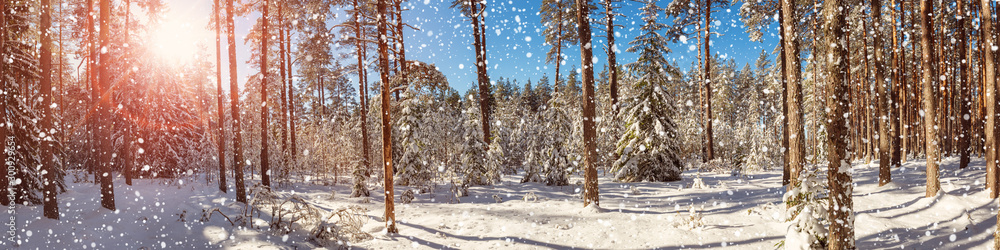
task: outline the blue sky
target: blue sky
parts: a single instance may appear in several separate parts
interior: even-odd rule
[[[464,92],[475,84],[474,54],[471,26],[456,10],[449,8],[451,0],[411,0],[403,5],[410,10],[404,13],[404,20],[421,30],[406,30],[405,35],[407,59],[435,64],[448,78],[451,85],[460,92]],[[554,65],[544,63],[544,57],[549,48],[545,43],[542,33],[544,29],[538,14],[540,1],[512,0],[488,0],[489,7],[486,19],[487,25],[487,55],[490,77],[495,80],[500,77],[517,79],[521,85],[530,79],[535,82],[544,75],[554,76]],[[764,33],[763,42],[751,42],[738,16],[740,3],[713,13],[712,31],[721,35],[712,37],[712,53],[727,59],[735,60],[738,66],[755,61],[762,50],[772,51],[778,40],[774,25]],[[626,26],[615,30],[619,33],[616,39],[619,49],[618,62],[622,64],[635,61],[636,54],[624,52],[631,40],[639,34],[642,23],[639,14],[640,3],[626,0],[619,11],[625,13],[615,22]],[[202,27],[211,13],[211,1],[174,0],[168,2],[175,18],[194,23],[193,27]],[[674,51],[666,57],[675,61],[686,71],[699,51],[696,38],[689,38],[686,43],[674,43],[669,46]],[[561,69],[563,76],[580,67],[580,54],[578,46],[572,46],[563,53],[569,57]],[[607,62],[604,52],[605,41],[603,31],[594,29],[594,38],[597,69],[601,69]],[[243,42],[237,42],[240,82],[245,81],[250,69],[245,63],[249,54]],[[237,18],[237,39],[241,41],[255,16]],[[331,21],[331,26],[345,16],[337,10],[338,19]],[[665,6],[671,1],[658,1],[658,6]],[[662,14],[661,23],[671,24]],[[196,41],[210,38],[200,37]]]

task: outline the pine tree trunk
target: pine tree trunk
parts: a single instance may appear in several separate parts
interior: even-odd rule
[[[97,37],[95,34],[97,24],[93,13],[94,5],[93,0],[87,0],[88,36],[87,35],[88,42],[88,84],[90,88],[90,101],[89,106],[92,107],[93,115],[88,117],[88,136],[89,156],[87,160],[87,169],[94,178],[94,183],[98,183],[98,159],[100,158],[98,136],[99,109],[98,99],[100,95],[100,86],[98,82],[98,67],[96,46],[98,42]]]
[[[363,59],[365,58],[364,51],[364,44],[362,40],[364,37],[359,14],[360,10],[358,0],[353,0],[354,11],[353,15],[355,27],[355,45],[357,49],[357,61],[359,81],[360,109],[362,140],[362,144],[363,156],[360,171],[366,172],[370,166],[369,153],[370,148],[367,121],[368,104],[367,83]],[[358,197],[362,195],[369,196],[367,190],[354,190],[351,197]],[[358,175],[363,178],[354,180],[358,182],[364,182],[364,177],[367,177],[367,173],[363,175]],[[356,183],[355,187],[360,187]]]
[[[933,10],[933,3],[929,0],[921,0],[921,30],[922,64],[924,65],[922,87],[922,103],[924,114],[924,120],[923,124],[925,135],[925,152],[927,160],[927,167],[926,171],[927,183],[926,197],[931,197],[937,194],[939,190],[938,169],[939,152],[938,132],[936,120],[936,100],[934,90],[934,81],[937,75],[936,68],[936,61],[932,36],[932,16],[929,16]]]
[[[594,78],[593,59],[591,39],[591,30],[589,22],[589,12],[588,1],[582,0],[576,0],[577,12],[577,27],[581,49],[581,55],[583,90],[583,138],[585,151],[585,161],[584,206],[586,207],[592,203],[599,206],[599,193],[596,166],[598,158],[596,150],[595,108],[594,95]]]
[[[234,0],[227,0],[227,36],[229,60],[231,115],[232,119],[233,147],[234,156],[233,160],[237,201],[243,203],[247,202],[245,186],[243,173],[244,169],[243,164],[244,164],[242,142],[241,126],[239,102],[239,91],[237,69],[236,46],[234,26]]]
[[[966,28],[965,19],[971,16],[965,8],[965,0],[958,0],[957,5],[960,18],[957,20],[958,24],[958,36],[961,40],[957,43],[958,47],[959,76],[960,88],[959,102],[960,111],[958,119],[960,119],[960,133],[958,137],[958,150],[960,154],[960,168],[965,168],[969,166],[970,159],[971,115],[969,103],[972,101],[969,77],[969,67],[971,58],[967,58],[966,51],[966,44],[969,40],[966,36]]]
[[[711,98],[712,96],[710,64],[711,66],[710,41],[710,23],[711,5],[710,1],[705,1],[705,17],[704,22],[705,34],[705,40],[703,41],[704,49],[703,81],[704,87],[704,97],[703,101],[704,113],[704,125],[705,129],[703,151],[704,155],[703,162],[708,162],[714,159],[713,133],[712,126],[712,111]]]
[[[879,180],[879,187],[891,182],[891,174],[890,170],[891,156],[891,135],[889,129],[891,127],[890,120],[892,119],[889,104],[888,105],[891,88],[885,81],[885,67],[882,43],[882,37],[878,26],[883,24],[877,21],[881,16],[881,0],[871,0],[871,16],[873,20],[875,34],[873,38],[873,44],[875,56],[875,83],[877,87],[878,108],[879,138]]]
[[[828,67],[827,76],[830,80],[828,87],[828,93],[840,93],[830,95],[827,106],[828,159],[828,184],[830,188],[830,196],[829,210],[831,222],[829,232],[828,249],[855,249],[853,228],[854,224],[852,193],[853,191],[852,178],[849,173],[851,166],[849,161],[852,153],[848,147],[848,133],[850,129],[843,114],[848,111],[848,105],[850,101],[845,94],[849,91],[847,74],[849,70],[846,44],[840,43],[849,41],[845,35],[845,11],[839,11],[848,9],[848,3],[838,0],[827,0],[824,7],[826,19],[826,44],[830,44],[829,52],[832,57]]]
[[[782,114],[782,138],[781,145],[783,170],[782,183],[789,191],[794,186],[791,185],[791,177],[789,165],[788,138],[789,126],[788,122],[787,79],[787,56],[785,52],[785,35],[779,36],[781,79],[781,84],[782,92],[781,96]],[[783,6],[778,9],[779,32],[784,32],[784,8]]]
[[[39,89],[42,101],[41,106],[42,110],[41,121],[39,125],[42,131],[49,131],[53,130],[54,111],[52,109],[52,46],[51,48],[52,39],[49,30],[51,27],[51,16],[52,8],[49,0],[40,0],[41,11],[40,16],[40,51],[41,79]],[[44,138],[40,144],[42,171],[45,172],[43,176],[44,190],[43,213],[46,218],[54,219],[58,220],[60,216],[58,210],[56,181],[57,173],[53,155],[55,152],[53,143],[54,135],[49,134]],[[6,77],[1,74],[0,77]]]
[[[381,97],[383,160],[384,164],[385,208],[385,218],[386,228],[388,233],[398,233],[395,220],[394,208],[393,171],[392,161],[391,134],[389,98],[390,93],[389,74],[389,66],[387,32],[387,0],[378,0],[378,24],[379,40],[378,44],[379,56],[379,64],[382,86]],[[476,10],[473,6],[473,14]]]
[[[222,64],[221,59],[221,33],[220,0],[215,0],[214,3],[215,27],[216,43],[216,67],[217,91],[218,135],[218,150],[219,186],[221,192],[226,193],[228,188],[226,178],[226,146],[224,110],[224,102],[225,96],[222,87],[222,77],[221,68]]]
[[[902,144],[900,139],[902,130],[901,125],[901,111],[900,98],[897,92],[902,89],[903,73],[906,70],[899,67],[906,67],[902,60],[903,54],[901,50],[901,46],[898,40],[897,30],[899,29],[896,22],[892,22],[893,24],[892,32],[893,46],[893,60],[892,64],[893,76],[893,87],[889,91],[889,96],[891,101],[889,126],[891,139],[891,166],[898,167],[902,165],[900,160]],[[892,0],[892,17],[895,21],[896,11],[896,1]],[[903,15],[899,15],[900,19],[899,23],[903,23]]]
[[[479,101],[481,113],[481,123],[485,145],[489,145],[491,140],[490,129],[490,98],[489,89],[490,85],[487,73],[487,67],[485,59],[485,55],[484,36],[480,21],[478,7],[480,3],[474,0],[469,0],[472,13],[470,17],[472,19],[474,32],[476,52],[476,60],[479,94]]]
[[[283,8],[284,3],[278,3],[278,26],[279,56],[280,64],[279,62],[280,87],[281,96],[280,103],[281,113],[280,117],[281,121],[280,129],[281,133],[281,159],[284,164],[288,164],[288,104],[287,100],[288,92],[286,87],[288,83],[287,78],[286,66],[288,63],[285,47],[286,41],[285,32],[286,26],[283,13],[284,7]]]
[[[262,185],[266,187],[270,187],[269,155],[268,150],[269,146],[268,141],[268,125],[269,109],[266,104],[267,103],[268,67],[267,63],[268,55],[268,39],[271,35],[268,31],[269,21],[269,1],[264,0],[262,4],[263,6],[262,17],[261,56],[261,94],[260,98],[261,104],[261,153],[260,153]]]
[[[784,42],[782,46],[785,53],[785,63],[784,67],[787,81],[787,105],[788,113],[787,117],[788,123],[788,163],[790,187],[796,185],[799,174],[802,170],[805,163],[805,138],[802,105],[801,72],[801,66],[799,56],[799,42],[798,35],[795,31],[795,25],[798,18],[794,12],[795,4],[790,0],[782,0],[782,7],[783,34]]]
[[[618,71],[616,57],[615,45],[614,28],[615,28],[614,21],[614,16],[612,2],[609,0],[604,1],[605,6],[607,23],[606,24],[606,32],[608,61],[610,97],[612,107],[616,107],[618,102]]]
[[[400,66],[400,73],[403,80],[403,84],[405,85],[409,84],[408,71],[408,66],[406,62],[406,58],[404,38],[404,24],[402,20],[402,11],[401,4],[403,0],[394,0],[396,18],[397,42],[395,45],[397,51],[398,51]]]
[[[289,153],[291,156],[291,161],[290,166],[294,166],[297,161],[296,125],[295,104],[294,98],[295,98],[294,90],[293,73],[294,75],[293,66],[294,60],[293,60],[291,48],[292,39],[291,34],[291,29],[287,29],[285,38],[287,39],[286,48],[286,57],[289,63],[287,64],[288,80],[288,87],[287,96],[288,100],[289,120],[290,149]]]
[[[113,148],[111,125],[112,117],[112,113],[110,101],[111,83],[111,77],[109,67],[114,59],[109,56],[101,55],[100,58],[100,74],[99,72],[101,97],[98,101],[99,105],[98,117],[99,121],[98,133],[100,145],[99,149],[100,153],[100,164],[101,202],[102,206],[112,211],[116,209],[115,205],[112,173],[111,168],[112,161],[111,152]],[[109,1],[100,1],[100,25],[99,34],[102,51],[105,49],[110,49],[111,43],[109,36],[109,25],[111,21],[110,5]]]

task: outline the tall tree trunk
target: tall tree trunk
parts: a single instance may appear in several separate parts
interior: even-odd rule
[[[562,41],[563,33],[563,26],[562,22],[563,18],[563,11],[562,1],[557,1],[558,8],[556,20],[560,20],[557,26],[556,51],[555,72],[555,78],[553,86],[555,87],[555,92],[559,92],[560,80],[560,69],[562,58],[562,53],[561,53],[563,45]]]
[[[88,129],[88,144],[90,152],[87,161],[87,169],[94,178],[94,183],[98,183],[98,161],[100,158],[98,137],[99,107],[98,100],[100,96],[100,85],[98,81],[97,43],[99,42],[95,33],[97,24],[93,13],[94,5],[94,0],[87,0],[88,36],[87,35],[88,43],[88,84],[90,88],[90,109],[93,110],[93,115],[87,117]]]
[[[384,164],[385,208],[385,216],[386,228],[388,233],[398,233],[395,220],[394,207],[393,172],[392,159],[391,134],[389,98],[390,93],[389,74],[389,66],[387,32],[387,0],[378,0],[378,27],[379,37],[378,41],[379,59],[379,64],[382,86],[381,97],[383,160]],[[476,10],[473,6],[473,14]]]
[[[41,11],[40,16],[40,53],[41,79],[39,88],[41,100],[42,118],[39,125],[42,131],[48,132],[54,130],[53,126],[52,93],[52,49],[51,45],[52,41],[50,29],[51,27],[51,16],[52,8],[50,4],[50,0],[40,0]],[[55,152],[53,142],[55,135],[47,134],[42,137],[41,148],[41,162],[42,166],[44,187],[43,194],[44,199],[43,204],[43,213],[46,218],[59,220],[59,215],[57,199],[57,187],[56,183],[57,173],[53,155]],[[7,77],[1,74],[0,77]]]
[[[233,140],[234,164],[233,169],[235,176],[237,202],[247,203],[243,172],[244,168],[242,164],[244,164],[242,142],[241,126],[239,102],[239,91],[237,69],[236,47],[234,25],[234,0],[227,0],[227,34],[230,81],[230,93],[232,125]]]
[[[799,42],[798,35],[795,28],[798,18],[794,11],[795,6],[792,0],[782,0],[783,44],[783,50],[785,54],[785,63],[784,67],[787,81],[787,107],[788,113],[787,117],[788,123],[788,164],[790,184],[789,188],[795,185],[805,162],[805,147],[804,118],[802,110],[801,67],[799,56]],[[845,92],[833,92],[836,93],[847,93]]]
[[[288,161],[288,108],[287,95],[288,97],[287,86],[288,82],[286,76],[287,76],[286,67],[287,63],[286,50],[285,46],[286,42],[285,32],[286,26],[283,13],[285,3],[279,1],[278,6],[278,21],[277,21],[279,48],[279,71],[281,87],[280,88],[281,95],[280,103],[281,113],[280,117],[281,121],[280,129],[281,133],[281,159],[286,165]]]
[[[615,26],[614,21],[614,16],[615,18],[613,3],[611,0],[606,0],[604,1],[606,13],[606,27],[607,53],[608,57],[609,83],[611,103],[612,107],[617,107],[618,99],[618,68],[616,58],[614,30]]]
[[[286,65],[288,74],[288,88],[287,92],[288,110],[290,145],[290,149],[289,153],[291,156],[291,163],[288,165],[294,166],[297,161],[296,123],[295,106],[294,98],[295,98],[294,90],[293,73],[294,75],[293,66],[294,62],[291,49],[292,40],[291,29],[285,30],[287,42],[286,45],[286,49],[288,64]]]
[[[883,24],[877,20],[881,17],[881,0],[871,0],[871,14],[874,32],[873,43],[875,58],[875,83],[877,87],[879,131],[879,173],[878,178],[880,187],[891,182],[891,158],[891,135],[889,131],[890,126],[891,114],[889,104],[889,96],[892,88],[886,84],[885,77],[885,67],[880,26]]]
[[[115,205],[113,183],[111,168],[112,160],[111,152],[113,145],[111,137],[112,133],[110,125],[112,120],[111,101],[111,81],[109,67],[112,63],[113,59],[105,53],[100,56],[100,72],[99,74],[101,95],[98,100],[99,106],[98,116],[99,122],[98,133],[100,145],[99,149],[100,153],[100,164],[101,202],[102,206],[110,210],[115,210]],[[110,10],[110,1],[100,1],[100,26],[99,33],[101,46],[101,50],[110,50],[111,42],[109,38],[109,27],[111,15]]]
[[[781,144],[783,172],[782,185],[785,185],[788,190],[792,189],[791,180],[791,172],[789,167],[788,146],[789,143],[788,138],[789,128],[788,124],[787,77],[788,73],[787,68],[787,56],[785,52],[785,36],[781,35],[779,38],[779,52],[781,72],[781,84],[782,92],[781,96],[782,112],[782,139]],[[779,32],[784,32],[784,7],[782,6],[778,8]]]
[[[848,111],[849,100],[842,94],[829,95],[827,103],[828,165],[828,184],[830,188],[829,216],[831,223],[829,232],[828,249],[855,249],[853,205],[852,196],[853,191],[852,178],[849,172],[851,167],[850,162],[852,152],[848,148],[848,133],[850,129],[843,114]],[[826,44],[830,44],[829,53],[830,62],[828,66],[827,76],[830,80],[828,87],[828,93],[848,93],[848,52],[846,44],[848,40],[845,34],[845,13],[849,6],[845,1],[835,0],[827,0],[824,7],[826,19]]]
[[[997,102],[996,93],[996,73],[994,53],[990,52],[990,47],[997,46],[993,34],[992,22],[988,21],[980,22],[983,39],[984,48],[984,73],[983,77],[984,81],[985,105],[985,111],[986,123],[984,127],[985,137],[985,152],[987,176],[986,184],[990,194],[990,198],[997,198],[1000,190],[997,185],[996,141],[996,105],[992,105]],[[986,19],[990,19],[992,15],[992,10],[990,7],[990,1],[984,0],[981,3],[981,16]]]
[[[891,158],[890,160],[891,166],[898,167],[902,165],[900,160],[902,144],[900,139],[902,130],[901,125],[901,118],[902,114],[900,111],[901,107],[898,91],[902,89],[903,73],[905,70],[899,67],[906,67],[902,60],[903,54],[898,38],[897,31],[899,27],[897,23],[893,21],[892,33],[893,47],[893,60],[892,64],[893,76],[893,89],[889,90],[889,96],[891,101],[889,126],[891,139]],[[896,0],[892,0],[892,20],[895,20],[896,12]],[[903,24],[903,15],[899,15],[900,19],[899,24]]]
[[[924,115],[924,120],[923,124],[925,135],[925,152],[927,160],[926,176],[927,180],[926,197],[931,197],[937,194],[940,188],[939,185],[938,174],[939,146],[936,119],[936,108],[934,88],[934,81],[937,75],[936,68],[936,61],[932,36],[932,20],[933,2],[930,0],[921,0],[921,30],[922,64],[924,65],[922,87],[922,103]]]
[[[355,44],[357,56],[357,69],[359,80],[360,109],[362,140],[362,146],[363,156],[359,171],[363,173],[367,173],[367,169],[370,167],[369,150],[370,147],[367,120],[368,105],[367,82],[365,71],[364,62],[365,57],[364,52],[365,45],[363,41],[364,36],[361,24],[360,10],[358,0],[353,0],[353,4],[354,12],[353,11],[355,38]],[[367,196],[369,195],[367,188],[362,184],[367,176],[367,174],[358,174],[355,180],[355,184],[352,191],[352,197]]]
[[[407,67],[406,58],[404,38],[404,24],[402,20],[402,11],[401,4],[403,0],[394,0],[396,19],[397,38],[395,46],[399,56],[400,68],[400,73],[403,80],[404,85],[409,84],[408,71]]]
[[[704,114],[704,127],[705,129],[703,151],[703,162],[708,162],[714,159],[714,152],[712,122],[713,121],[712,114],[711,95],[712,97],[711,79],[710,33],[710,25],[711,3],[710,1],[705,1],[705,20],[704,18],[705,40],[703,41],[704,49],[704,61],[703,72],[704,96],[703,100]]]
[[[490,85],[487,73],[487,67],[485,59],[485,50],[484,41],[485,35],[481,26],[486,25],[480,22],[480,13],[478,0],[469,0],[472,14],[471,16],[473,24],[476,50],[476,59],[479,93],[481,116],[481,123],[485,145],[489,145],[491,141],[490,118],[490,96],[489,89]]]
[[[594,96],[594,78],[593,59],[591,39],[591,30],[589,22],[589,8],[586,0],[576,0],[577,12],[577,28],[581,49],[581,55],[583,90],[583,138],[585,150],[585,166],[584,207],[592,203],[599,207],[599,193],[596,167],[598,156],[596,150],[595,107]]]
[[[269,0],[263,0],[262,18],[261,52],[261,91],[261,148],[260,155],[262,184],[267,187],[270,187],[269,158],[268,150],[269,146],[268,141],[268,125],[269,109],[266,104],[267,103],[268,67],[267,63],[268,57],[268,39],[271,35],[268,31],[269,21]]]
[[[222,87],[221,58],[221,23],[222,21],[219,13],[221,7],[220,0],[214,0],[215,7],[214,11],[215,19],[216,51],[217,104],[218,122],[218,135],[219,139],[218,144],[219,190],[226,194],[228,188],[226,178],[226,141],[224,129],[225,124],[224,113],[224,100],[225,98]]]
[[[960,133],[958,137],[958,150],[960,154],[960,168],[966,168],[970,161],[971,114],[969,104],[972,100],[970,95],[971,91],[969,78],[970,64],[971,58],[967,58],[966,53],[966,44],[969,40],[966,36],[966,28],[965,19],[970,17],[964,5],[966,0],[958,0],[957,5],[960,18],[958,18],[958,38],[963,39],[958,42],[958,52],[959,71],[960,75],[958,80],[960,84],[960,93],[958,102],[960,109]]]

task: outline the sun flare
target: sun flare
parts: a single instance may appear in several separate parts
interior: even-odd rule
[[[191,22],[184,21],[183,19],[167,17],[155,27],[152,33],[152,48],[157,56],[165,60],[169,63],[183,64],[194,60],[198,51],[198,43],[204,41],[204,28]]]

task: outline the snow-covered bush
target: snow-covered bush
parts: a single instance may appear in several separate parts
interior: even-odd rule
[[[820,196],[826,192],[826,184],[818,178],[815,170],[805,170],[800,174],[798,183],[782,197],[788,208],[786,212],[786,221],[790,222],[785,238],[779,245],[783,245],[785,249],[826,249],[828,231],[825,227],[829,224],[827,211],[828,203],[828,198]]]
[[[673,109],[668,97],[659,86],[651,83],[640,82],[638,94],[639,104],[630,108],[625,114],[626,128],[625,132],[619,140],[616,153],[620,156],[611,169],[617,180],[626,182],[639,181],[673,181],[680,180],[683,166],[677,154],[679,145],[676,124],[672,121]]]
[[[373,238],[370,234],[362,230],[363,226],[370,218],[366,215],[367,209],[355,205],[353,206],[345,207],[333,212],[322,220],[311,230],[310,234],[314,240],[324,246],[339,246],[343,247],[353,242],[359,242]]]

